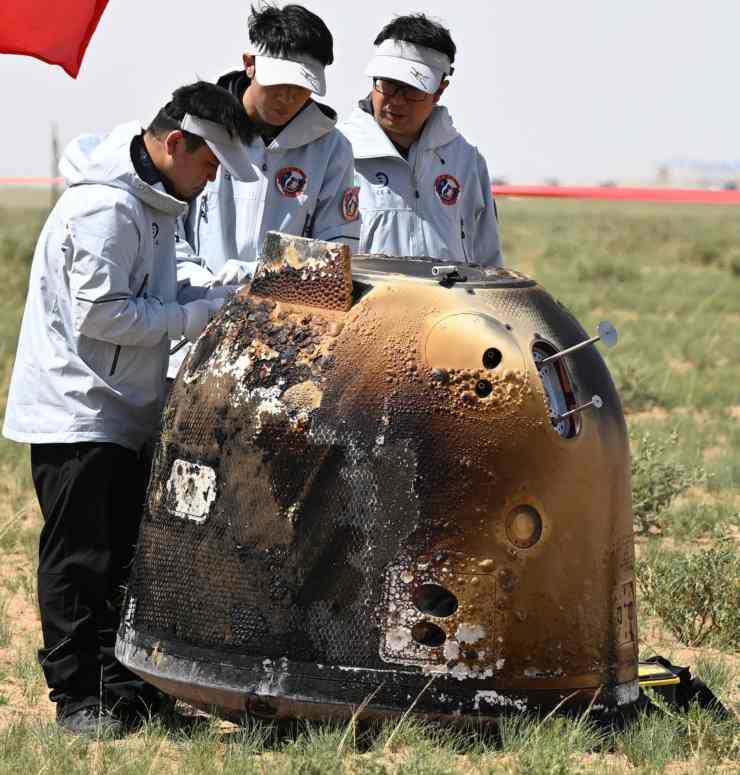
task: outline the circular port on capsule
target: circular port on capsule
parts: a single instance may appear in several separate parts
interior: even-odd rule
[[[517,548],[526,549],[532,547],[540,540],[542,533],[542,520],[537,510],[528,505],[520,505],[512,510],[507,518],[506,529],[508,540]]]
[[[501,351],[497,348],[489,348],[484,351],[482,359],[483,366],[487,369],[496,369],[500,364],[503,358]]]
[[[431,647],[437,647],[442,645],[446,639],[446,634],[440,627],[430,622],[422,621],[414,625],[411,632],[413,640],[419,644]]]
[[[412,596],[413,603],[420,612],[440,618],[447,617],[453,614],[458,608],[458,601],[455,595],[445,588],[435,584],[429,583],[420,586],[415,590]]]
[[[477,382],[475,387],[475,391],[479,398],[486,398],[492,393],[493,389],[492,383],[488,380],[482,379]]]

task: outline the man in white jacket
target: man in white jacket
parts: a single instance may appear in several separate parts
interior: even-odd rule
[[[399,16],[383,28],[375,41],[375,55],[364,72],[373,82],[372,92],[339,127],[353,145],[361,224],[358,252],[405,256],[429,256],[462,263],[499,266],[502,262],[495,207],[486,162],[476,148],[467,142],[454,127],[446,108],[437,104],[449,84],[456,48],[447,29],[422,14]]]
[[[68,145],[60,166],[69,186],[50,213],[36,246],[3,429],[6,438],[30,443],[32,475],[44,520],[39,549],[38,592],[44,643],[39,655],[62,728],[75,732],[120,731],[123,718],[146,708],[140,702],[155,696],[151,689],[116,661],[113,654],[122,591],[137,535],[148,475],[140,450],[156,428],[164,397],[169,340],[183,336],[194,341],[223,300],[203,298],[185,304],[179,299],[174,248],[175,220],[215,174],[221,160],[234,176],[250,176],[240,148],[251,138],[251,127],[238,102],[222,88],[202,82],[176,90],[145,132],[137,121],[116,127],[107,137],[83,135]]]
[[[223,169],[191,206],[178,241],[179,277],[189,279],[195,285],[242,283],[253,272],[266,231],[273,230],[356,245],[358,227],[352,149],[343,135],[336,130],[336,112],[312,99],[312,95],[322,96],[326,93],[325,68],[333,62],[333,37],[321,18],[299,5],[290,4],[280,8],[269,4],[253,10],[248,20],[249,40],[243,58],[243,69],[225,74],[217,82],[239,99],[258,132],[246,149],[254,174],[253,182],[236,181]]]

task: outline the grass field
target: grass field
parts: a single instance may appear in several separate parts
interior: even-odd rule
[[[35,654],[41,634],[35,606],[35,553],[40,520],[30,481],[27,448],[0,440],[0,772],[5,773],[318,773],[428,774],[435,773],[714,773],[740,772],[740,381],[740,211],[734,208],[603,203],[504,201],[499,207],[507,264],[537,279],[592,331],[599,319],[610,319],[620,330],[620,344],[606,356],[625,403],[632,444],[640,591],[639,614],[641,655],[662,654],[700,674],[736,716],[722,723],[698,707],[681,716],[664,707],[620,732],[599,731],[587,718],[507,721],[496,740],[476,729],[453,731],[409,721],[372,730],[301,724],[287,731],[256,723],[240,728],[191,714],[154,721],[123,741],[81,741],[58,733]],[[12,197],[2,190],[0,201],[0,259],[3,265],[5,302],[0,308],[0,399],[4,405],[24,298],[30,257],[48,196],[40,193]]]

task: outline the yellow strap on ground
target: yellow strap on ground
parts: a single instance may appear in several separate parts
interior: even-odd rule
[[[639,663],[638,668],[638,676],[640,685],[644,687],[647,686],[651,687],[656,686],[676,685],[680,683],[680,679],[668,669],[658,664],[648,663]]]

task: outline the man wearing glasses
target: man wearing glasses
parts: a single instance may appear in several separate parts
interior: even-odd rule
[[[495,210],[486,163],[476,148],[467,142],[454,127],[447,109],[437,104],[449,84],[456,48],[447,29],[422,14],[399,16],[383,28],[375,41],[375,55],[364,72],[373,78],[373,91],[339,127],[353,145],[361,222],[358,251],[398,256],[429,256],[456,262],[498,267],[502,262]]]

